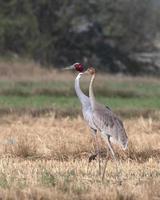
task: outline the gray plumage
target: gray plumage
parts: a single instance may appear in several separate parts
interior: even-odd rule
[[[87,73],[91,74],[92,76],[89,87],[89,95],[92,111],[92,120],[97,129],[100,131],[103,138],[103,139],[108,140],[110,140],[106,142],[111,142],[120,144],[124,150],[125,148],[126,150],[128,143],[128,138],[126,133],[122,122],[110,109],[103,105],[97,102],[96,103],[95,97],[93,91],[93,82],[95,78],[95,69],[93,68],[89,68],[87,71]]]
[[[95,145],[96,150],[95,154],[89,157],[89,162],[93,159],[90,159],[90,158],[94,158],[98,155],[99,155],[99,147],[97,137],[97,129],[94,124],[92,120],[92,110],[90,102],[90,98],[83,93],[80,87],[80,78],[83,73],[79,73],[76,78],[75,81],[75,90],[78,97],[81,103],[83,116],[85,120],[89,126],[91,130],[91,132],[95,143],[94,147]],[[75,69],[77,71],[82,72],[83,70],[83,65],[79,63],[74,63],[74,64],[68,67],[64,68],[66,70],[71,69]],[[99,157],[99,173],[100,171],[100,156],[97,157]]]
[[[123,124],[121,120],[109,109],[102,105],[98,103],[95,103],[95,105],[92,109],[92,118],[93,122],[96,127],[101,133],[103,138],[105,139],[109,136],[111,140],[113,143],[117,143],[121,145],[123,149],[125,149],[127,148],[128,140]]]
[[[96,102],[95,97],[93,91],[93,82],[95,78],[95,69],[91,67],[92,68],[88,68],[88,70],[84,73],[88,73],[92,75],[92,76],[89,87],[89,95],[92,112],[92,121],[95,126],[100,132],[102,137],[107,144],[110,151],[113,157],[116,162],[116,168],[118,173],[118,169],[117,160],[114,151],[110,142],[117,143],[122,146],[123,149],[126,149],[128,144],[128,138],[123,125],[122,121],[107,107],[103,105]],[[107,157],[106,159],[105,166],[103,171],[102,180],[104,179],[106,166],[107,164]]]

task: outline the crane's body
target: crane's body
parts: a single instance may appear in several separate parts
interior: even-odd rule
[[[83,93],[80,87],[80,81],[81,75],[84,73],[79,73],[76,78],[75,81],[75,90],[78,97],[80,101],[82,106],[82,110],[83,116],[89,127],[90,127],[94,142],[96,151],[95,154],[91,155],[89,158],[89,162],[94,159],[95,159],[98,154],[99,168],[99,174],[101,174],[101,170],[100,157],[99,146],[97,136],[97,129],[93,122],[92,111],[91,103],[90,102],[90,98]]]
[[[111,142],[118,143],[124,150],[127,148],[128,142],[128,138],[123,125],[122,121],[117,117],[115,113],[113,113],[110,109],[103,105],[97,102],[94,95],[93,90],[93,84],[95,77],[95,69],[91,67],[85,72],[83,73],[87,73],[91,75],[92,75],[89,87],[89,95],[92,112],[92,121],[97,130],[100,132],[102,137],[107,144],[112,155],[115,160],[116,160],[115,154],[113,149],[112,146]],[[105,163],[105,167],[103,173],[102,179],[104,178],[106,165]]]
[[[77,76],[75,80],[75,90],[78,97],[80,101],[82,106],[82,110],[83,116],[84,118],[91,130],[92,135],[94,139],[96,148],[96,152],[95,154],[90,156],[89,158],[89,162],[94,159],[95,159],[96,156],[99,155],[99,174],[101,169],[100,165],[100,161],[99,148],[97,137],[97,129],[94,124],[92,120],[92,110],[90,102],[90,98],[83,93],[80,87],[80,80],[83,70],[83,65],[79,63],[74,63],[74,64],[68,67],[64,68],[66,70],[74,69],[75,70],[79,72],[80,72]]]
[[[114,141],[121,145],[124,148],[122,149],[126,149],[127,147],[128,142],[128,138],[125,131],[122,121],[117,117],[115,113],[114,113],[109,109],[105,106],[99,103],[95,100],[95,97],[93,91],[93,82],[95,78],[95,72],[92,68],[90,69],[89,67],[89,71],[92,75],[92,76],[89,87],[89,94],[90,102],[92,110],[92,121],[97,129],[101,132],[103,138],[105,139],[112,138],[112,141]]]

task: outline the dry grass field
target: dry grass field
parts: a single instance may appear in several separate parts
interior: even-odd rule
[[[53,114],[40,118],[33,118],[27,115],[22,117],[12,116],[1,118],[0,125],[0,157],[0,199],[67,199],[92,199],[90,200],[98,199],[102,200],[109,199],[131,200],[136,199],[156,200],[160,199],[160,127],[159,120],[153,121],[151,118],[147,119],[141,118],[125,120],[124,124],[129,137],[129,149],[125,152],[115,146],[116,153],[119,160],[119,176],[117,173],[114,161],[109,157],[104,181],[102,183],[101,178],[98,174],[98,161],[92,161],[88,166],[88,158],[94,150],[92,139],[90,132],[83,120],[79,117],[73,119],[67,118],[55,119]],[[99,139],[103,155],[101,159],[103,165],[105,154],[105,144]]]

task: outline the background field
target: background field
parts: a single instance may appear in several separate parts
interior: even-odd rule
[[[7,199],[93,199],[124,199],[128,200],[139,199],[154,199],[156,200],[160,198],[160,123],[160,82],[158,78],[148,77],[125,77],[121,75],[114,76],[98,74],[95,83],[94,88],[97,99],[109,106],[122,117],[129,139],[129,149],[125,152],[116,146],[114,146],[119,162],[120,180],[118,179],[115,164],[109,156],[108,161],[104,183],[98,174],[98,161],[93,161],[88,167],[88,158],[94,152],[94,148],[89,130],[81,116],[80,104],[74,92],[74,80],[77,73],[64,73],[63,71],[47,70],[42,68],[34,63],[23,61],[17,62],[1,62],[0,67],[0,157],[0,199]],[[81,81],[83,90],[87,93],[89,81],[89,77],[84,77]],[[103,165],[106,154],[105,143],[99,138],[103,154],[102,158]]]
[[[80,104],[75,94],[74,87],[74,80],[77,74],[78,73],[67,73],[63,71],[48,70],[41,68],[37,65],[23,61],[23,63],[19,61],[20,62],[1,62],[0,67],[0,113],[16,112],[22,113],[32,111],[32,113],[40,114],[46,113],[51,110],[55,111],[56,115],[61,116],[75,116],[80,114]],[[95,93],[98,100],[117,112],[122,115],[129,117],[142,115],[145,116],[152,115],[155,111],[160,109],[160,82],[158,78],[146,77],[126,77],[122,75],[117,75],[113,76],[109,75],[103,75],[98,73],[94,86]],[[86,94],[88,93],[89,77],[86,76],[81,79],[82,88]]]

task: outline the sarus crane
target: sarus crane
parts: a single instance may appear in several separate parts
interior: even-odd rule
[[[89,162],[91,162],[91,160],[95,159],[98,154],[99,170],[99,174],[101,174],[100,154],[98,141],[97,134],[97,129],[92,120],[92,110],[90,100],[90,98],[83,93],[80,87],[80,79],[83,74],[84,67],[83,66],[81,63],[74,63],[74,64],[68,67],[67,67],[63,69],[70,70],[68,69],[73,69],[79,72],[79,73],[75,79],[75,90],[78,97],[81,103],[82,107],[82,113],[84,118],[91,130],[92,135],[94,139],[94,142],[96,146],[96,150],[95,154],[91,155],[89,158]]]
[[[127,148],[128,144],[128,138],[122,122],[117,116],[115,113],[114,113],[104,105],[101,104],[96,101],[93,90],[93,81],[94,83],[96,73],[94,68],[92,67],[88,68],[83,74],[87,74],[91,75],[91,78],[89,86],[89,97],[90,101],[92,122],[94,126],[100,133],[103,139],[107,144],[109,148],[109,152],[110,151],[113,158],[116,162],[116,167],[117,165],[117,161],[111,142],[119,144],[124,150]],[[102,179],[102,181],[105,175],[106,165],[106,163],[103,172]],[[107,160],[106,158],[106,162],[107,164]]]

